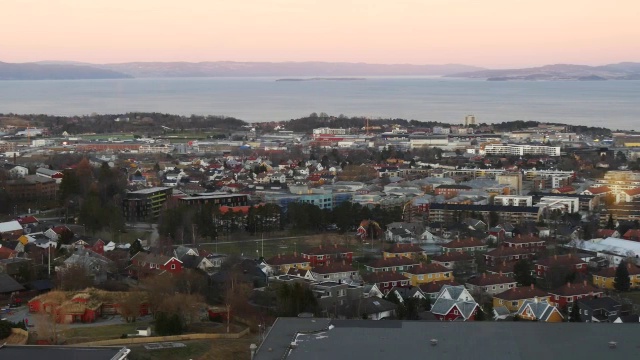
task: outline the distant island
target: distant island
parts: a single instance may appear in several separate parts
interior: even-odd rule
[[[357,81],[366,80],[366,78],[352,78],[348,77],[332,78],[325,78],[317,77],[315,78],[287,78],[277,79],[274,81]]]

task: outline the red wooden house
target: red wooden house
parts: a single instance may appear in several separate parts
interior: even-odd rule
[[[169,273],[180,273],[182,270],[182,262],[178,259],[172,256],[168,256],[156,254],[151,254],[140,251],[131,258],[131,264],[129,267],[129,274],[132,276],[141,276],[153,274],[157,275],[168,272]]]
[[[397,287],[409,287],[410,283],[409,279],[404,276],[400,273],[393,271],[389,271],[387,272],[374,272],[363,275],[363,279],[365,283],[370,284],[375,284],[382,293],[386,295],[392,288]]]
[[[353,259],[353,251],[337,244],[326,246],[319,245],[319,246],[308,250],[301,253],[304,259],[308,260],[312,267],[323,266],[330,261],[335,262],[344,260],[346,263],[351,264]]]
[[[508,247],[525,248],[532,249],[537,252],[537,251],[541,251],[545,249],[545,241],[536,236],[528,235],[521,236],[520,234],[515,237],[511,238],[507,238],[503,240],[503,246]]]
[[[603,296],[603,292],[585,281],[582,283],[575,283],[577,284],[568,283],[559,288],[549,292],[551,302],[561,309],[566,309],[570,311],[572,305],[581,299],[591,299]]]
[[[515,247],[499,247],[488,252],[484,254],[485,259],[485,263],[489,266],[494,266],[499,263],[513,261],[517,261],[523,259],[531,259],[533,256],[535,251],[531,249],[527,248]]]
[[[548,272],[553,269],[562,269],[580,273],[586,273],[588,264],[582,259],[572,254],[568,254],[566,255],[556,255],[538,260],[536,267],[536,275],[540,278],[545,277]]]

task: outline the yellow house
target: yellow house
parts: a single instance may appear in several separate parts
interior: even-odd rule
[[[546,301],[540,301],[537,299],[533,300],[526,300],[515,315],[525,320],[548,322],[561,322],[565,319],[563,317],[557,308]]]
[[[550,297],[548,293],[531,285],[530,287],[519,287],[513,288],[498,294],[495,294],[493,298],[493,305],[494,307],[504,306],[511,312],[516,314],[527,300],[532,301],[543,301],[550,302]]]
[[[452,271],[443,266],[439,264],[433,263],[426,265],[422,263],[418,266],[415,266],[403,273],[405,277],[409,278],[412,286],[416,286],[427,283],[439,281],[449,281],[453,280]]]
[[[593,275],[593,285],[599,288],[613,290],[616,270],[616,267],[610,267],[601,270]],[[631,289],[640,289],[640,269],[637,265],[627,264],[631,286]]]
[[[404,257],[414,259],[420,257],[424,257],[426,260],[426,253],[419,245],[398,243],[392,246],[386,250],[383,251],[383,259],[398,257]]]
[[[310,262],[297,254],[296,252],[292,255],[284,254],[285,255],[279,254],[265,261],[265,263],[272,267],[276,271],[280,273],[285,274],[290,270],[288,269],[295,268],[305,270],[311,270]]]

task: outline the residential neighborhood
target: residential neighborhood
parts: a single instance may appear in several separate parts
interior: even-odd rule
[[[29,343],[58,345],[90,343],[145,336],[221,336],[261,343],[274,324],[291,317],[362,321],[499,322],[528,322],[637,323],[640,306],[640,198],[639,151],[618,139],[635,135],[599,132],[541,123],[510,130],[487,125],[436,127],[387,122],[369,126],[329,127],[339,119],[325,119],[326,126],[306,129],[297,121],[274,124],[227,125],[228,133],[178,142],[171,131],[141,133],[128,140],[91,134],[64,134],[55,126],[38,135],[48,141],[30,144],[15,136],[6,137],[13,150],[4,154],[0,177],[0,295],[3,317],[24,331]],[[111,328],[109,335],[91,335]]]

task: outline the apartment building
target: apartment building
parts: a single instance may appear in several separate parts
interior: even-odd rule
[[[487,144],[484,149],[485,155],[507,155],[512,156],[535,155],[560,156],[560,147],[536,145],[503,144]]]

